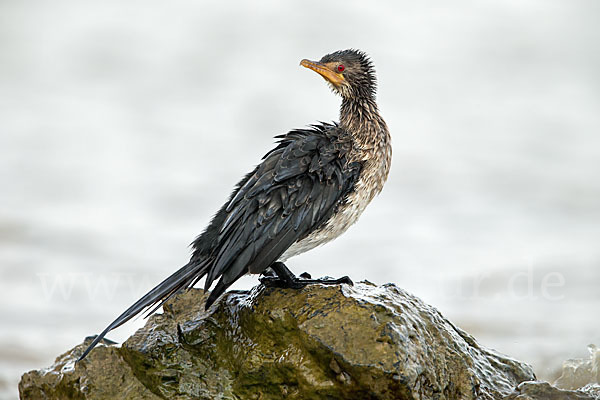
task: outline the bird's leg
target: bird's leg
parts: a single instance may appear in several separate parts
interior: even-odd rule
[[[260,278],[261,283],[268,287],[293,288],[298,289],[310,284],[345,284],[353,285],[352,280],[347,276],[337,279],[327,279],[323,278],[319,279],[311,279],[310,275],[306,273],[301,274],[301,278],[296,277],[282,262],[275,262],[270,267],[276,276],[266,275]]]

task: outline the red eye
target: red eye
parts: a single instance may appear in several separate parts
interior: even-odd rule
[[[345,66],[341,64],[340,63],[337,67],[338,72],[343,72],[345,70]]]

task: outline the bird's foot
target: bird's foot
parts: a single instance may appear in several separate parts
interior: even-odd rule
[[[263,285],[267,287],[290,288],[298,289],[311,284],[323,284],[328,285],[347,284],[352,286],[353,284],[352,280],[347,276],[336,279],[327,278],[312,279],[311,275],[305,272],[298,277],[296,277],[282,262],[277,262],[270,266],[272,271],[270,271],[265,274],[259,279]]]
[[[290,281],[281,279],[275,276],[263,276],[259,278],[259,279],[262,284],[267,287],[290,288],[299,289],[311,284],[319,284],[330,285],[347,284],[353,287],[353,281],[347,276],[342,277],[337,279],[323,278],[315,279],[308,279],[296,277]]]

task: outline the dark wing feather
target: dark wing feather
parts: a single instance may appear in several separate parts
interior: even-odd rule
[[[361,166],[356,163],[347,163],[345,156],[351,145],[345,133],[337,125],[322,124],[306,130],[296,130],[280,137],[279,145],[268,153],[258,167],[239,182],[229,200],[214,217],[205,231],[192,243],[194,250],[190,262],[163,281],[125,311],[95,338],[79,359],[83,359],[106,334],[145,310],[153,312],[179,290],[193,286],[203,276],[207,276],[205,287],[207,290],[215,280],[220,277],[206,304],[207,308],[234,282],[247,272],[261,272],[273,263],[294,243],[328,220],[335,209],[353,188]]]
[[[214,262],[209,269],[205,285],[206,291],[220,277],[206,304],[207,309],[233,282],[246,273],[261,273],[274,262],[295,242],[301,239],[328,220],[331,215],[352,189],[357,178],[360,167],[357,163],[347,163],[346,156],[352,145],[345,132],[336,126],[323,124],[312,129],[292,131],[281,139],[279,146],[267,154],[261,163],[224,208],[225,213],[222,225],[218,227],[219,241],[214,250]]]

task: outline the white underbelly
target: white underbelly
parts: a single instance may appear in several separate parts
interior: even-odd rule
[[[366,190],[360,190],[362,185],[358,183],[354,191],[349,195],[347,201],[339,207],[336,213],[322,226],[304,238],[291,245],[279,259],[283,262],[292,257],[313,249],[335,239],[346,231],[352,225],[356,222],[374,196]]]
[[[333,240],[345,232],[349,227],[355,223],[368,205],[376,195],[380,193],[387,178],[391,162],[391,147],[388,139],[379,142],[379,146],[371,148],[370,152],[362,153],[362,168],[359,179],[356,183],[353,190],[345,201],[330,218],[325,224],[304,238],[296,242],[289,247],[279,259],[283,262],[292,257],[310,250]]]

